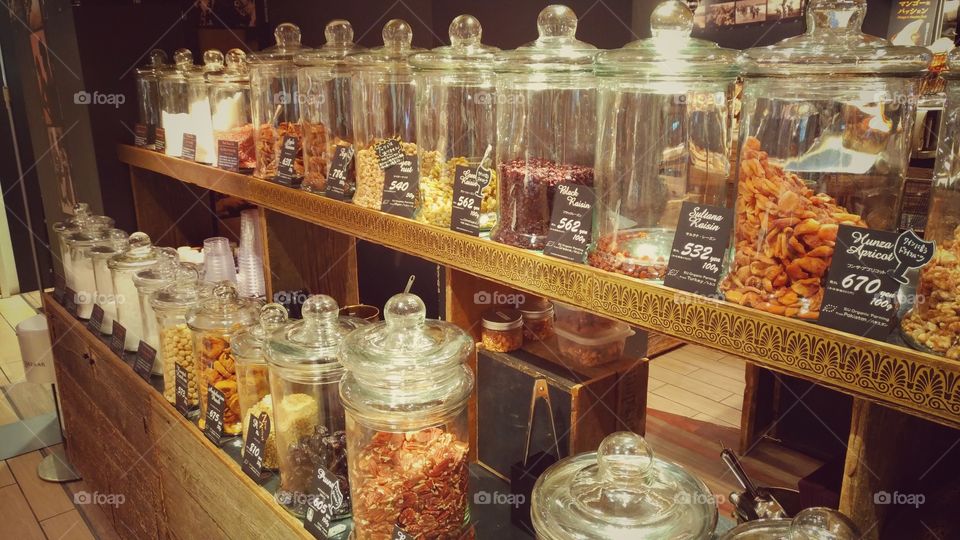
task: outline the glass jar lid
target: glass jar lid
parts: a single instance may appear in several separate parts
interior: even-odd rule
[[[160,77],[165,80],[170,81],[181,81],[194,76],[202,76],[202,67],[194,65],[193,54],[189,49],[181,48],[174,51],[174,63],[161,71],[160,72]]]
[[[926,70],[932,58],[931,54],[926,48],[915,46],[897,46],[884,39],[865,34],[860,30],[866,11],[866,0],[810,0],[806,12],[806,32],[767,47],[752,48],[745,51],[743,57],[745,74],[786,77],[798,74],[903,75],[918,75]]]
[[[383,46],[353,53],[347,55],[347,60],[351,66],[357,69],[379,71],[385,69],[391,70],[396,69],[407,69],[409,65],[409,57],[413,54],[424,50],[412,46],[413,32],[409,24],[401,19],[392,19],[385,24],[382,30]]]
[[[219,72],[224,69],[224,62],[225,58],[223,53],[216,49],[209,49],[203,52],[203,64],[185,72],[185,76],[192,81],[201,81],[205,80],[207,74],[212,73]]]
[[[178,262],[176,251],[171,248],[160,248],[158,261],[149,267],[135,272],[132,279],[136,287],[142,292],[152,292],[168,284],[176,278],[180,269]]]
[[[115,222],[112,217],[91,214],[88,203],[79,202],[73,205],[73,215],[63,221],[57,222],[52,226],[56,233],[63,235],[89,228],[112,228]]]
[[[854,540],[861,537],[856,527],[851,521],[838,511],[821,507],[815,507],[802,510],[792,519],[765,519],[746,522],[726,532],[719,540]]]
[[[196,275],[179,274],[173,282],[161,288],[151,296],[150,303],[155,311],[186,310],[195,307],[204,296],[202,292],[203,287]]]
[[[698,78],[713,77],[734,79],[740,70],[737,62],[740,52],[735,50],[722,48],[712,41],[691,37],[694,21],[693,13],[684,2],[677,0],[666,0],[657,6],[651,16],[651,38],[633,41],[620,49],[602,52],[595,58],[595,69],[598,75],[615,74],[628,74],[646,78],[667,78],[685,75]]]
[[[159,71],[169,67],[167,53],[160,49],[153,49],[148,53],[146,61],[142,66],[136,68],[135,72],[138,77],[157,75]]]
[[[522,327],[522,316],[521,312],[515,309],[505,308],[493,308],[483,312],[482,317],[482,327],[489,330],[504,331]]]
[[[128,235],[125,231],[118,229],[107,229],[104,233],[103,237],[93,246],[88,250],[92,258],[104,258],[113,256],[126,250],[128,242]]]
[[[641,436],[630,432],[618,432],[605,437],[597,451],[566,458],[547,469],[535,484],[532,496],[532,521],[538,537],[546,540],[648,538],[709,538],[716,526],[718,513],[714,498],[704,483],[676,464],[654,457],[652,450]]]
[[[594,46],[575,38],[578,18],[572,9],[563,5],[549,5],[539,13],[537,21],[539,37],[535,41],[511,51],[503,51],[496,56],[495,71],[506,73],[546,72],[591,72],[595,55],[600,51]]]
[[[496,47],[481,44],[482,27],[480,23],[474,16],[465,14],[456,17],[449,26],[450,45],[438,47],[429,51],[417,53],[411,56],[410,61],[415,68],[420,70],[457,71],[464,69],[479,70],[492,70],[495,54],[501,50]]]
[[[244,361],[258,363],[265,363],[264,348],[266,342],[274,332],[286,325],[289,317],[285,307],[277,303],[269,303],[262,306],[259,311],[258,318],[259,324],[254,324],[235,338],[232,344],[233,350],[238,358],[242,357]]]
[[[274,31],[275,43],[274,45],[263,50],[252,53],[247,57],[247,61],[251,64],[279,64],[292,62],[295,55],[310,49],[301,44],[301,32],[299,27],[292,23],[285,22],[278,25]]]
[[[230,50],[225,54],[223,65],[220,70],[210,72],[205,75],[207,81],[213,83],[221,82],[236,83],[245,83],[249,82],[249,73],[246,53],[240,49],[235,48]]]
[[[518,308],[524,318],[541,319],[552,315],[554,310],[552,302],[542,297],[531,297],[527,296],[523,304]]]
[[[302,320],[291,323],[281,330],[273,333],[267,344],[267,355],[270,362],[278,366],[325,366],[332,370],[343,371],[338,356],[339,347],[344,338],[355,329],[367,325],[367,321],[353,317],[340,317],[338,304],[332,297],[325,295],[311,295],[302,305]]]
[[[112,257],[108,264],[111,269],[135,269],[153,265],[159,260],[160,254],[160,249],[152,244],[150,237],[146,233],[140,232],[135,232],[129,237],[126,249]]]
[[[960,78],[960,47],[953,48],[947,55],[946,69],[941,72],[941,76],[948,79],[956,79]]]
[[[103,240],[107,232],[105,229],[80,229],[80,230],[69,232],[64,236],[64,240],[68,246],[75,248],[92,246]]]
[[[197,306],[189,311],[186,318],[186,322],[191,329],[197,331],[205,331],[218,330],[230,332],[238,332],[257,322],[258,313],[257,304],[253,301],[241,298],[235,286],[230,281],[222,281],[214,285],[208,297],[204,298]]]
[[[329,22],[324,29],[326,43],[318,48],[299,53],[294,58],[295,64],[303,66],[332,65],[340,63],[348,54],[364,50],[364,48],[353,42],[354,32],[350,22],[342,19],[336,19]]]

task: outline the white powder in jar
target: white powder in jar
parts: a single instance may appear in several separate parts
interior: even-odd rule
[[[93,266],[93,260],[88,256],[78,255],[73,261],[73,272],[75,284],[77,315],[82,319],[89,319],[97,296],[97,289]]]
[[[125,351],[136,352],[142,335],[141,317],[138,291],[132,279],[132,274],[128,272],[120,272],[115,280],[117,311],[118,320],[126,331],[125,342]]]

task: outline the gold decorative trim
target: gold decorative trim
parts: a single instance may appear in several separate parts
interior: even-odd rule
[[[960,428],[960,364],[941,357],[828,329],[820,326],[701,297],[611,273],[405,219],[252,178],[121,144],[118,149],[121,161],[212,190],[242,198],[272,210],[522,290],[566,302],[651,330],[748,358],[752,363],[811,381],[953,427]]]

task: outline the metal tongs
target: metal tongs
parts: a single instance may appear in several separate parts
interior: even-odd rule
[[[731,495],[731,500],[737,507],[749,520],[785,518],[789,517],[783,507],[769,491],[756,485],[746,474],[740,461],[734,452],[725,446],[721,440],[722,451],[721,457],[741,485],[746,491],[742,494],[735,493]]]

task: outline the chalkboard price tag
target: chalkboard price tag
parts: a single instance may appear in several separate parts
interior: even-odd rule
[[[452,194],[451,230],[478,237],[480,226],[480,214],[483,197],[482,191],[490,182],[490,170],[481,167],[474,169],[463,166],[456,166],[454,174],[454,184]]]
[[[190,405],[188,397],[189,393],[189,375],[187,369],[179,363],[175,362],[174,365],[175,389],[175,406],[178,412],[185,417],[190,411]]]
[[[317,468],[313,483],[312,495],[309,499],[308,506],[304,520],[304,527],[316,538],[323,540],[330,536],[330,525],[335,511],[343,506],[345,500],[344,493],[345,486],[340,486],[340,478],[322,466]]]
[[[387,139],[377,143],[374,147],[378,160],[379,167],[385,171],[390,168],[400,164],[404,161],[405,157],[401,144],[398,139]]]
[[[342,145],[337,145],[327,175],[327,183],[325,191],[326,196],[341,201],[345,200],[348,193],[354,155],[354,150],[352,146]]]
[[[146,124],[136,123],[134,130],[134,142],[135,146],[143,148],[148,146],[148,129]]]
[[[709,297],[717,297],[717,287],[723,272],[725,255],[729,245],[733,219],[732,209],[689,202],[683,202],[664,279],[664,286]]]
[[[223,438],[223,431],[224,421],[223,417],[226,399],[224,394],[213,385],[207,386],[207,404],[204,425],[204,433],[207,438],[216,445],[219,446]]]
[[[161,153],[165,153],[166,149],[165,129],[156,126],[154,133],[154,140],[155,150]]]
[[[412,218],[416,208],[416,200],[419,188],[419,164],[417,156],[409,156],[400,163],[389,168],[384,171],[384,184],[382,196],[381,211],[403,217]]]
[[[398,522],[394,528],[391,538],[391,540],[412,540],[414,537],[402,529]]]
[[[277,163],[277,173],[274,179],[277,183],[293,187],[298,187],[302,178],[295,172],[295,164],[298,151],[298,140],[295,136],[284,135]]]
[[[583,262],[587,248],[591,240],[595,194],[592,188],[583,185],[563,182],[557,185],[553,203],[553,208],[549,230],[544,251],[545,255],[574,262]]]
[[[265,412],[259,416],[249,415],[246,440],[244,442],[241,468],[250,478],[259,483],[263,483],[270,475],[263,472],[263,460],[266,443],[271,429],[270,418]]]
[[[88,321],[87,326],[90,331],[96,335],[100,335],[102,327],[104,315],[105,315],[103,308],[98,304],[94,304],[91,313],[91,315]]]
[[[134,371],[143,379],[149,383],[151,378],[153,366],[156,356],[156,351],[152,346],[141,340],[139,343],[136,357],[133,366]]]
[[[54,286],[53,295],[55,300],[63,306],[65,294],[65,287],[66,289],[64,274],[57,272],[54,275]]]
[[[898,262],[897,266],[891,273],[891,277],[900,284],[908,284],[905,274],[909,269],[920,268],[927,264],[933,257],[935,249],[935,243],[931,241],[924,241],[911,229],[901,233],[896,240],[894,255]]]
[[[872,339],[884,340],[892,329],[898,306],[897,295],[901,284],[893,277],[898,265],[896,253],[898,245],[898,233],[844,225],[839,225],[835,247],[828,273],[818,322],[825,326]]]
[[[112,332],[110,346],[111,350],[118,356],[122,358],[124,353],[126,330],[117,320],[114,320],[112,324]]]
[[[219,139],[217,142],[217,167],[232,172],[239,172],[239,149],[238,142],[233,140]]]
[[[181,158],[191,161],[196,161],[197,135],[190,133],[183,133]]]
[[[64,300],[63,305],[69,314],[76,316],[77,310],[77,306],[76,302],[77,298],[77,294],[72,288],[66,287],[64,294]]]

